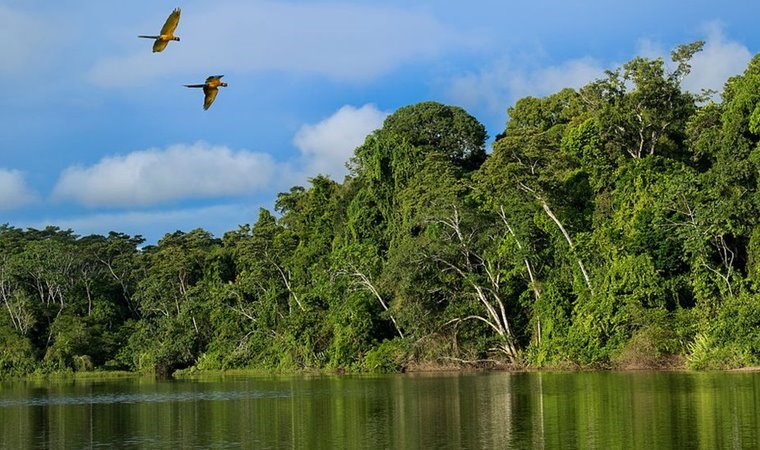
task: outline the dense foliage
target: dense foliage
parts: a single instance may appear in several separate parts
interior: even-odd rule
[[[639,57],[578,90],[566,89],[545,98],[523,98],[508,110],[510,120],[487,154],[485,128],[463,109],[428,101],[399,109],[353,153],[350,175],[341,183],[320,176],[277,197],[276,214],[262,209],[256,222],[215,238],[202,229],[168,234],[156,245],[141,247],[143,239],[120,234],[78,237],[71,230],[0,228],[0,371],[4,374],[106,368],[169,373],[178,368],[221,369],[244,367],[291,369],[306,368],[393,371],[416,367],[492,362],[542,367],[563,365],[660,367],[684,362],[694,368],[738,367],[760,363],[760,193],[760,54],[753,59],[744,73],[727,81],[720,103],[684,91],[679,83],[689,73],[689,58],[702,47],[699,42],[679,47],[672,53],[674,64]]]

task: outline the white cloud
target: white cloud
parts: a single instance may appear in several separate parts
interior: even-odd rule
[[[512,89],[518,98],[529,95],[536,96],[543,96],[555,93],[565,88],[579,88],[592,81],[604,75],[604,68],[592,58],[586,57],[567,61],[559,65],[540,69],[532,73],[518,75],[512,83]]]
[[[330,175],[333,179],[340,180],[346,173],[345,164],[352,155],[355,148],[362,144],[368,134],[381,127],[384,120],[388,113],[378,110],[375,105],[367,104],[359,108],[348,105],[342,107],[331,116],[315,124],[303,125],[296,134],[293,141],[295,146],[302,152],[304,171],[311,176],[322,174]]]
[[[696,54],[691,61],[692,70],[683,83],[685,88],[698,94],[703,89],[711,89],[720,93],[729,77],[742,73],[746,68],[752,56],[749,50],[744,46],[734,41],[727,40],[719,24],[711,23],[706,26],[706,36],[704,50]]]
[[[709,89],[720,93],[729,77],[742,73],[753,56],[746,46],[726,38],[719,22],[710,22],[703,27],[705,44],[702,51],[695,54],[690,61],[691,71],[683,81],[683,88],[694,93],[700,93],[704,89]],[[660,43],[648,40],[643,40],[639,42],[638,54],[650,58],[663,58],[669,70],[674,70],[675,64],[671,62],[670,52],[665,50]]]
[[[528,96],[541,97],[555,93],[564,88],[578,88],[602,76],[604,69],[600,63],[593,59],[587,57],[567,61],[559,65],[541,68],[527,69],[503,61],[476,73],[470,73],[453,79],[447,89],[449,97],[468,108],[486,107],[491,112],[501,111],[521,98]]]
[[[35,201],[37,197],[27,186],[23,174],[19,171],[0,168],[0,210],[10,210],[30,203]]]
[[[42,49],[51,42],[51,36],[48,30],[50,25],[38,16],[34,16],[13,10],[0,4],[0,62],[0,75],[13,75],[38,67],[44,63],[45,58]]]
[[[242,150],[235,152],[223,146],[213,146],[201,142],[191,145],[173,145],[164,150],[154,149],[133,152],[125,156],[106,157],[90,167],[76,166],[67,168],[61,175],[53,191],[53,198],[60,200],[72,200],[88,206],[144,206],[193,197],[204,198],[242,195],[267,188],[276,178],[278,167],[268,154]]]
[[[99,61],[89,72],[91,81],[104,86],[127,86],[142,84],[154,77],[191,71],[205,73],[209,70],[246,71],[277,70],[317,74],[340,80],[365,80],[386,72],[403,63],[431,57],[443,51],[462,47],[472,40],[447,29],[431,16],[401,8],[343,3],[325,3],[260,1],[248,3],[220,1],[201,5],[195,10],[185,10],[176,33],[182,41],[171,43],[161,55],[150,54],[150,42],[134,42],[135,53]]]
[[[478,72],[470,73],[452,79],[449,83],[447,91],[449,97],[468,108],[486,107],[489,112],[500,112],[519,99],[526,96],[546,96],[567,87],[578,88],[596,79],[604,77],[604,69],[618,67],[620,63],[608,62],[603,63],[593,58],[585,57],[569,60],[555,66],[530,68],[529,64],[516,64],[504,60]],[[691,61],[692,70],[682,83],[685,89],[697,93],[704,89],[711,89],[720,92],[728,77],[742,73],[752,56],[747,47],[726,38],[720,25],[716,23],[709,23],[704,28],[706,36],[704,49],[695,55]],[[648,39],[639,40],[636,54],[648,58],[663,58],[671,71],[674,67],[670,62],[669,51],[666,51],[661,43]]]
[[[108,156],[89,166],[70,166],[62,172],[53,190],[52,199],[60,201],[71,201],[90,207],[106,207],[127,208],[157,205],[179,200],[244,196],[287,187],[295,183],[302,183],[308,178],[322,173],[339,180],[346,172],[345,165],[355,148],[361,144],[369,133],[380,127],[387,113],[379,111],[374,105],[368,104],[361,107],[345,106],[329,117],[317,123],[303,125],[294,136],[293,143],[301,152],[299,156],[284,162],[277,162],[267,153],[244,150],[234,151],[225,146],[215,146],[202,142],[189,145],[178,144],[162,149],[150,149],[137,151],[124,155]]]

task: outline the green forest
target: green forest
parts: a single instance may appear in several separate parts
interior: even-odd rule
[[[579,89],[566,89],[543,98],[525,97],[507,109],[508,121],[489,149],[486,128],[462,108],[428,101],[399,108],[355,150],[342,183],[320,175],[277,196],[273,211],[261,209],[255,223],[215,236],[202,229],[167,234],[155,245],[146,245],[142,237],[116,232],[84,236],[52,226],[42,230],[0,224],[0,373],[5,376],[119,369],[167,376],[178,370],[268,369],[388,372],[445,368],[661,368],[724,369],[760,365],[760,54],[754,57],[743,74],[729,78],[722,92],[691,93],[682,87],[693,55],[702,49],[702,41],[676,47],[670,61],[637,57]]]

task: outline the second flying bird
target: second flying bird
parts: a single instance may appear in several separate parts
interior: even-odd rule
[[[223,75],[216,75],[214,76],[209,76],[206,80],[204,84],[197,84],[185,85],[186,87],[193,88],[202,88],[205,95],[204,100],[204,110],[208,110],[208,109],[214,101],[218,93],[218,87],[226,87],[228,83],[220,81]]]

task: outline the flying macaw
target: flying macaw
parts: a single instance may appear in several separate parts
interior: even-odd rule
[[[202,88],[205,95],[204,100],[204,110],[208,110],[208,109],[214,101],[218,93],[218,87],[226,87],[227,83],[221,81],[222,75],[214,75],[207,78],[204,84],[199,84],[185,85],[186,87],[193,88]]]
[[[160,52],[164,50],[168,44],[169,41],[180,41],[180,37],[173,35],[179,21],[181,12],[180,8],[175,8],[168,17],[158,36],[139,35],[138,37],[143,38],[155,39],[153,46],[153,52]]]

